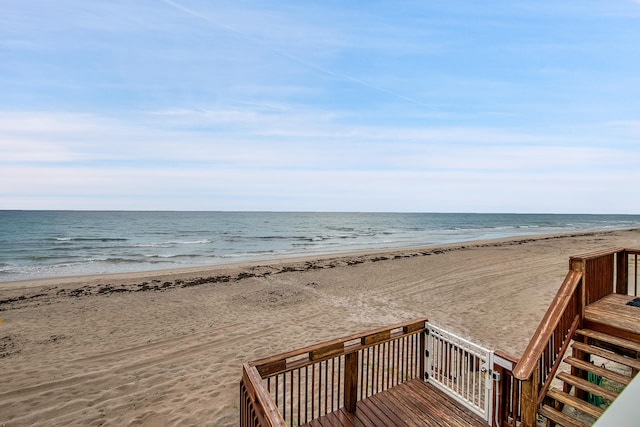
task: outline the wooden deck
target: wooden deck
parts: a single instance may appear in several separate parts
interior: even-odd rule
[[[389,426],[431,426],[454,427],[486,427],[487,423],[481,420],[475,415],[460,407],[457,403],[435,387],[418,379],[414,379],[406,383],[401,384],[363,400],[358,401],[355,413],[349,413],[342,409],[314,420],[306,425],[312,427],[325,427],[329,426],[344,427]]]
[[[594,323],[610,325],[621,330],[629,334],[628,338],[633,339],[633,335],[637,336],[640,335],[640,307],[625,305],[636,297],[632,296],[615,294],[609,294],[603,298],[589,305],[585,309],[585,320]]]

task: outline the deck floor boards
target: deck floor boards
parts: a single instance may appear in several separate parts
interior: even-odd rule
[[[627,332],[634,334],[640,334],[640,307],[625,305],[635,297],[632,296],[611,294],[589,305],[585,309],[585,318],[590,321],[613,326]]]
[[[312,421],[305,426],[314,427],[357,427],[380,426],[398,426],[469,427],[485,427],[487,424],[472,413],[464,409],[449,397],[433,386],[418,379],[414,379],[406,383],[398,385],[388,390],[358,401],[355,413],[348,413],[343,408]]]

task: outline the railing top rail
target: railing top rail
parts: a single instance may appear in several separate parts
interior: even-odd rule
[[[513,371],[514,376],[519,380],[524,381],[528,379],[546,347],[549,340],[553,332],[565,311],[568,304],[582,278],[582,273],[578,271],[570,270],[546,313],[538,327],[532,340],[531,340]]]
[[[570,257],[570,260],[585,260],[597,258],[625,251],[635,251],[632,249],[626,249],[622,247],[614,247],[600,250],[576,255]]]
[[[249,365],[255,367],[262,378],[266,378],[284,372],[306,366],[365,348],[388,341],[417,333],[425,330],[428,321],[426,317],[356,334],[291,351],[250,362]]]
[[[243,381],[253,401],[261,402],[261,403],[257,406],[263,410],[258,414],[265,418],[265,421],[269,424],[265,427],[274,427],[285,426],[287,425],[271,398],[262,385],[262,379],[255,367],[251,366],[247,363],[243,363]]]

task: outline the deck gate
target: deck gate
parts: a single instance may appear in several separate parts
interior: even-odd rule
[[[493,365],[493,352],[462,338],[429,324],[426,331],[427,336],[425,368],[425,376],[427,381],[437,387],[470,410],[491,424],[492,408],[492,388],[491,369]]]

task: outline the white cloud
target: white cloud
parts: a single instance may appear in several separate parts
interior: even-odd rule
[[[179,109],[163,111],[152,114],[132,114],[125,120],[86,114],[28,113],[4,113],[0,115],[0,163],[67,162],[69,168],[111,162],[116,169],[124,165],[139,164],[143,167],[165,167],[169,169],[190,163],[243,170],[249,166],[263,171],[269,169],[354,170],[460,170],[534,172],[562,169],[568,173],[585,168],[597,170],[615,165],[618,169],[633,168],[640,158],[640,152],[600,142],[594,138],[581,136],[570,139],[563,135],[535,134],[486,127],[410,128],[343,124],[339,114],[308,111],[295,111],[285,106],[266,111],[261,105],[256,109],[208,110],[198,111]]]
[[[390,205],[397,211],[469,211],[469,202],[479,211],[558,212],[628,212],[640,209],[628,196],[626,183],[640,180],[640,171],[621,176],[614,171],[594,176],[588,170],[568,176],[561,171],[544,174],[526,173],[515,175],[492,172],[464,171],[289,171],[281,170],[261,171],[249,168],[243,170],[202,168],[189,170],[122,168],[115,170],[96,168],[59,169],[54,167],[34,168],[9,167],[0,170],[0,181],[10,183],[10,190],[0,195],[0,206],[18,208],[42,208],[45,201],[56,201],[47,208],[92,208],[119,201],[118,208],[133,209],[202,209],[206,210],[231,209],[240,205],[245,209],[294,210],[389,210]]]

